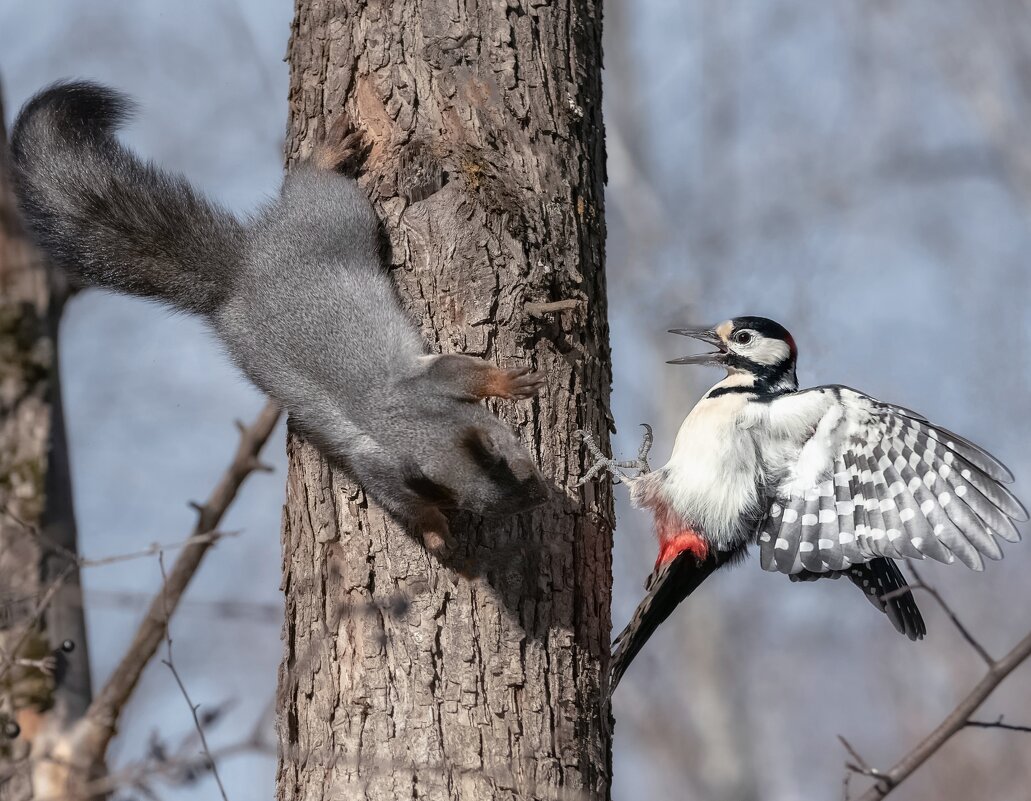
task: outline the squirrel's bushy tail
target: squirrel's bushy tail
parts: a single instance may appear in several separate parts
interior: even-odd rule
[[[120,291],[165,301],[176,308],[208,315],[221,305],[228,295],[246,246],[244,228],[233,216],[196,193],[182,176],[166,174],[135,156],[115,139],[114,133],[132,109],[125,95],[89,82],[61,82],[41,91],[24,106],[13,127],[11,146],[16,188],[22,213],[37,240],[54,261],[86,283],[106,286]]]

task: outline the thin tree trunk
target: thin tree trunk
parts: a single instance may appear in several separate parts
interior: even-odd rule
[[[31,798],[30,749],[38,750],[82,715],[91,698],[84,618],[78,570],[64,554],[76,552],[76,533],[57,364],[57,330],[65,295],[63,284],[47,268],[40,253],[30,244],[18,218],[8,170],[2,106],[0,102],[0,721],[16,720],[21,735],[12,740],[0,734],[0,796],[6,800]],[[56,653],[58,662],[53,675],[21,660],[36,660]],[[70,653],[58,648],[67,639],[75,645]],[[40,601],[49,595],[44,610]]]
[[[534,403],[499,406],[556,484],[555,501],[518,519],[486,521],[456,515],[452,528],[464,551],[467,578],[432,560],[417,542],[365,499],[361,490],[295,435],[289,439],[290,462],[283,530],[286,650],[279,683],[279,799],[608,799],[611,719],[600,688],[609,653],[612,495],[607,489],[571,487],[583,468],[577,427],[607,433],[610,374],[603,265],[603,134],[600,99],[601,3],[579,0],[455,4],[450,0],[298,0],[289,54],[291,74],[289,160],[309,149],[329,113],[344,107],[372,145],[365,181],[391,239],[393,272],[405,303],[437,350],[482,355],[504,364],[531,363],[548,375],[547,388]]]

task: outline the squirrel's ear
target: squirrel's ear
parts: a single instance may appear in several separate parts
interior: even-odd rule
[[[479,426],[471,426],[464,431],[460,441],[462,447],[464,447],[476,463],[483,467],[488,469],[503,461],[503,454],[491,437],[489,432]]]

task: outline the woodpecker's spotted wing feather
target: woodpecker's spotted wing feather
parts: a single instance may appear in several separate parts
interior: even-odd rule
[[[868,526],[868,512],[863,502],[864,490],[861,480],[857,454],[845,452],[836,459],[833,467],[834,475],[832,480],[843,485],[841,495],[848,498],[849,506],[835,506],[836,518],[843,523],[835,533],[832,522],[825,537],[821,538],[820,546],[824,570],[839,571],[848,567],[848,561],[843,546],[851,546]],[[850,518],[852,524],[851,531],[846,527]],[[837,499],[839,491],[836,486],[835,496]]]
[[[819,551],[819,562],[812,562],[823,567],[813,567],[813,570],[828,569],[824,554],[832,549],[835,539],[849,541],[855,538],[858,525],[862,525],[866,518],[858,516],[853,500],[854,494],[845,454],[835,461],[832,480],[835,492],[833,510],[833,518],[829,512],[821,524],[821,536],[818,543]]]
[[[805,570],[788,576],[793,581],[811,582],[822,578],[837,579],[844,575],[863,591],[866,598],[880,611],[886,614],[896,630],[913,640],[922,639],[926,632],[924,621],[911,591],[902,589],[908,585],[894,561],[887,558],[877,558],[865,563],[854,565],[842,571],[816,572]]]
[[[775,546],[761,550],[760,558],[763,569],[770,571],[780,570],[777,559],[791,559],[785,564],[793,564],[794,552],[788,554],[790,539],[779,535],[783,529],[792,538],[805,512],[805,500],[800,494],[786,499],[783,504],[776,503],[770,504],[761,537],[766,537]]]
[[[997,559],[1002,555],[993,534],[1010,541],[1020,538],[1012,520],[1027,520],[1027,512],[1001,482],[1011,480],[1011,474],[999,461],[980,448],[904,408],[888,405],[844,387],[822,387],[773,399],[768,406],[768,423],[796,446],[783,471],[783,478],[771,488],[770,513],[759,533],[763,568],[787,573],[841,571],[882,557],[922,559],[926,556],[948,564],[958,559],[976,571],[983,567],[982,557]],[[820,560],[811,555],[814,542]]]
[[[887,410],[902,424],[915,431],[920,432],[926,437],[937,441],[963,458],[996,482],[1009,483],[1013,482],[1013,475],[1005,465],[981,447],[943,427],[933,424],[921,415],[904,407],[874,401],[882,408]]]
[[[802,567],[819,572],[823,565],[823,558],[821,554],[820,544],[821,540],[827,540],[829,520],[838,521],[835,509],[836,495],[832,479],[827,488],[822,485],[817,495],[816,508],[808,514],[816,515],[816,524],[803,526],[803,538],[799,545]],[[838,536],[836,530],[833,536]]]
[[[899,460],[898,451],[891,446],[886,454],[892,463],[883,470],[896,513],[893,517],[891,527],[885,530],[885,537],[875,541],[874,547],[881,555],[895,558],[906,557],[919,559],[924,557],[914,546],[913,542],[934,536],[932,528],[926,517],[920,513],[920,505],[917,498],[905,489],[915,474],[905,459]]]
[[[922,639],[926,632],[926,627],[911,591],[899,591],[908,584],[892,559],[876,558],[867,563],[852,566],[847,573],[850,580],[863,591],[868,600],[877,608],[886,614],[896,629],[912,640]]]
[[[968,449],[966,453],[952,448],[956,443],[951,440],[943,441],[924,425],[900,420],[901,426],[889,434],[895,442],[901,442],[910,450],[912,463],[917,467],[921,461],[926,465],[933,464],[943,468],[933,475],[947,480],[958,472],[958,485],[972,485],[993,504],[1008,515],[1017,519],[1026,514],[1019,502],[1001,482],[1008,479],[1009,473],[994,461],[989,463],[986,458],[974,460],[969,457],[977,455]],[[1006,479],[996,476],[1003,470]]]

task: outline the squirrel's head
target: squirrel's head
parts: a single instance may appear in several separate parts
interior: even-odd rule
[[[470,416],[457,428],[442,420],[440,426],[431,427],[443,440],[419,449],[404,478],[407,487],[423,500],[444,509],[460,509],[487,516],[513,514],[538,506],[546,500],[549,493],[548,485],[528,452],[505,423],[484,408],[470,405],[466,409]]]

